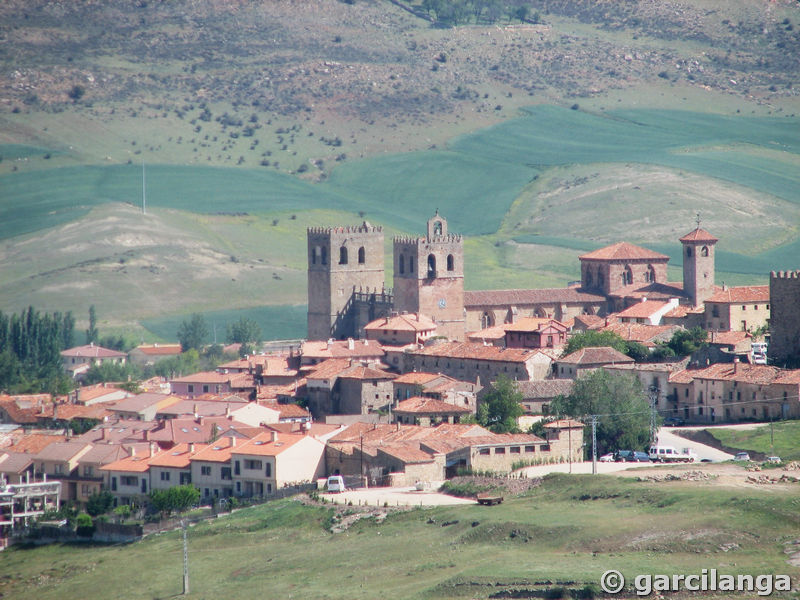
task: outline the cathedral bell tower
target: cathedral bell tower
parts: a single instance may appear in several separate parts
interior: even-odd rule
[[[700,228],[700,220],[698,214],[697,223],[697,228],[681,238],[683,262],[683,287],[693,306],[697,307],[701,305],[714,293],[715,265],[714,253],[716,244],[718,240],[708,232]]]

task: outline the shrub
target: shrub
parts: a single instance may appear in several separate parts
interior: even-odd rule
[[[76,518],[76,531],[79,536],[84,537],[91,537],[96,529],[90,515],[85,513],[81,513]]]

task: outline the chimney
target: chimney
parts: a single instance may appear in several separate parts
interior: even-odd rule
[[[131,446],[130,449],[130,457],[133,458],[136,456],[136,450],[134,446]]]
[[[228,419],[231,415],[231,407],[229,403],[226,406],[226,410],[225,415]]]
[[[151,458],[155,455],[156,451],[156,445],[154,442],[150,442],[149,447],[150,456]]]
[[[107,433],[107,429],[106,427],[102,427],[101,430],[101,440],[104,441],[106,440]]]
[[[738,357],[734,357],[733,361],[734,369],[734,374],[738,374],[739,366],[739,362],[740,362]]]
[[[197,418],[198,424],[202,426],[204,424],[205,418],[205,417],[201,415]]]
[[[150,431],[151,430],[148,429],[144,430],[144,441],[150,441]]]
[[[272,442],[276,442],[278,439],[278,432],[274,430],[273,429],[270,433],[271,435],[271,440]]]
[[[236,437],[232,435],[229,438],[229,447],[234,448],[232,447],[236,447]]]
[[[194,453],[195,451],[195,445],[194,443],[190,443],[188,447],[189,454],[190,453]]]
[[[348,346],[348,350],[354,350],[355,347],[353,338],[348,338],[347,341]]]
[[[198,407],[197,403],[194,403],[193,406],[193,414],[195,419],[198,418]]]

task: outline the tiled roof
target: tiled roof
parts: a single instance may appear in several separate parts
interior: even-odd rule
[[[149,461],[150,466],[163,467],[185,468],[189,466],[191,457],[197,452],[207,446],[200,444],[191,444],[183,443],[178,444],[167,450],[155,454]]]
[[[538,349],[505,348],[484,345],[479,343],[461,342],[446,342],[435,344],[409,353],[413,355],[452,358],[457,358],[492,361],[509,362],[525,362],[539,353]]]
[[[53,405],[52,398],[49,394],[38,394],[32,395],[9,396],[5,395],[0,396],[0,406],[8,415],[13,422],[20,424],[35,424],[40,417],[47,417],[52,416]]]
[[[386,354],[377,340],[346,340],[329,342],[323,341],[307,341],[302,344],[301,352],[304,357],[325,358],[377,358],[382,357]]]
[[[506,332],[505,325],[501,324],[502,325],[497,325],[473,332],[468,332],[467,337],[469,341],[479,342],[483,340],[501,340],[505,338]]]
[[[127,393],[120,388],[111,385],[100,383],[100,384],[84,386],[78,388],[77,392],[81,403],[85,403],[96,398],[102,398],[102,396],[119,394],[120,392]]]
[[[515,382],[515,387],[522,395],[524,400],[543,399],[550,399],[560,395],[567,395],[571,392],[574,385],[574,380],[568,379],[553,379],[551,380],[529,381],[519,381]]]
[[[680,328],[678,325],[654,325],[639,323],[625,323],[613,322],[608,325],[599,328],[598,331],[610,331],[615,333],[627,341],[632,341],[647,344],[655,340],[661,341],[665,339],[671,338],[672,334]]]
[[[227,383],[234,388],[253,386],[255,385],[250,375],[245,373],[222,373],[214,371],[201,372],[171,380],[171,383],[213,384],[223,384]]]
[[[93,443],[108,443],[139,442],[144,441],[149,432],[156,429],[160,425],[155,421],[141,421],[133,419],[119,419],[115,421],[104,422],[78,437],[77,440]]]
[[[126,472],[137,472],[142,473],[148,471],[150,466],[149,462],[150,458],[149,453],[145,452],[143,453],[137,451],[136,455],[127,457],[102,466],[98,469],[105,471]]]
[[[221,436],[232,430],[239,432],[251,426],[224,416],[214,416],[216,417],[184,418],[166,419],[159,428],[150,432],[149,439],[162,442],[187,443],[191,442],[198,443],[206,442],[216,436]]]
[[[722,363],[717,363],[701,369],[692,370],[691,373],[694,379],[726,380],[758,384],[768,384],[772,382],[781,375],[781,370],[776,367],[765,365],[754,365],[743,363]]]
[[[351,366],[351,361],[348,359],[329,359],[310,367],[312,370],[307,377],[309,379],[330,379],[336,377],[340,373]]]
[[[248,404],[247,400],[233,401],[212,401],[195,399],[197,400],[182,400],[156,411],[156,416],[191,415],[198,414],[196,415],[206,417],[226,415],[229,410],[235,410]]]
[[[767,303],[770,299],[770,294],[769,285],[763,286],[744,286],[730,287],[716,292],[704,302],[708,303],[736,303],[759,302]]]
[[[422,385],[438,378],[442,377],[442,375],[438,374],[423,372],[411,372],[400,375],[394,379],[394,383],[399,384]]]
[[[735,345],[753,337],[749,332],[743,331],[727,331],[723,332],[709,332],[708,344],[723,345]]]
[[[0,455],[0,472],[7,473],[18,473],[20,474],[31,465],[33,458],[30,454],[25,454],[14,452],[3,451]]]
[[[581,428],[586,427],[584,423],[575,420],[569,419],[563,419],[550,422],[544,425],[545,428],[553,429],[576,428]]]
[[[436,329],[436,323],[426,316],[417,313],[411,314],[401,314],[372,321],[363,328],[367,331],[374,331],[387,330],[411,332],[431,331]]]
[[[716,242],[719,240],[713,236],[705,230],[700,228],[696,228],[696,229],[681,237],[679,241],[684,242],[684,241],[697,242]]]
[[[111,410],[115,412],[139,412],[147,409],[157,404],[162,403],[162,408],[182,401],[180,397],[166,394],[154,393],[141,393],[143,394],[134,395],[109,405]]]
[[[127,356],[126,353],[90,344],[71,348],[60,352],[61,356],[68,357],[93,358],[123,358]]]
[[[181,353],[182,348],[180,344],[156,344],[152,345],[141,345],[133,349],[149,356],[166,356],[177,355]]]
[[[506,331],[521,332],[530,332],[540,330],[550,325],[552,325],[557,328],[566,330],[567,328],[565,324],[555,319],[550,318],[528,317],[519,318],[515,323],[508,324],[503,326]]]
[[[310,414],[308,410],[294,403],[287,404],[277,404],[276,408],[279,410],[281,419],[294,418],[309,418]]]
[[[519,306],[535,304],[565,303],[604,302],[606,297],[583,291],[579,288],[567,287],[567,288],[495,290],[464,291],[464,304],[467,309],[475,307],[506,306]]]
[[[588,329],[593,329],[601,327],[606,324],[606,319],[602,317],[595,315],[579,315],[574,318],[574,322],[573,327],[582,325],[584,327]]]
[[[231,455],[231,451],[235,449],[237,444],[243,443],[237,439],[225,436],[198,449],[190,458],[191,461],[200,461],[226,463],[230,463]]]
[[[19,453],[37,453],[51,444],[66,441],[66,436],[59,434],[27,434],[14,444],[7,448],[8,451]]]
[[[47,446],[35,455],[38,460],[60,460],[67,461],[77,457],[81,456],[91,449],[92,445],[87,443],[71,441],[51,444]]]
[[[397,442],[390,445],[381,446],[376,449],[380,452],[391,456],[404,463],[413,464],[432,462],[434,459],[432,453],[421,448],[421,443],[417,441],[406,441],[404,442]]]
[[[437,414],[470,413],[470,408],[459,406],[435,399],[422,397],[412,397],[398,403],[396,407],[393,411],[394,413],[423,414]]]
[[[277,434],[277,439],[272,442],[272,432],[266,432],[258,435],[245,443],[238,445],[232,450],[232,454],[256,455],[261,456],[276,456],[308,436],[295,434]]]
[[[792,370],[781,371],[773,382],[773,383],[778,384],[786,384],[791,385],[800,384],[800,369],[794,369]]]
[[[360,365],[353,365],[339,373],[338,377],[347,379],[370,380],[381,379],[385,380],[397,378],[397,375],[383,370],[358,364]]]
[[[669,257],[651,250],[625,242],[619,242],[608,246],[604,247],[580,256],[579,260],[639,260],[668,261]]]
[[[678,384],[690,384],[693,380],[692,371],[684,369],[670,373],[668,377],[668,382]]]
[[[585,347],[579,350],[559,359],[558,363],[574,364],[578,366],[585,365],[590,365],[620,363],[633,363],[634,359],[610,347]]]

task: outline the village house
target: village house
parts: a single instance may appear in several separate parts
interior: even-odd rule
[[[552,362],[556,355],[553,351],[538,349],[502,348],[467,342],[443,342],[418,349],[405,351],[404,372],[421,371],[443,373],[457,380],[474,382],[494,380],[502,374],[513,380],[528,380],[543,379],[550,373]]]
[[[113,364],[125,364],[128,356],[123,352],[109,349],[97,346],[92,343],[88,345],[74,347],[61,352],[62,362],[63,369],[75,379],[80,379],[93,365],[100,365],[108,363]]]
[[[144,393],[135,395],[105,406],[111,412],[119,419],[131,420],[150,421],[154,420],[158,411],[175,404],[181,401],[180,396],[155,393]]]
[[[85,386],[79,385],[76,390],[72,393],[70,398],[73,403],[88,406],[121,400],[131,395],[130,392],[106,383],[100,383],[98,384]]]
[[[436,399],[454,405],[468,408],[471,413],[475,412],[477,404],[477,396],[481,388],[480,384],[464,381],[459,381],[451,377],[438,373],[411,372],[398,376],[393,380],[394,396],[395,401],[401,401],[416,396],[421,396]]]
[[[770,289],[768,285],[762,286],[749,286],[729,287],[725,286],[705,300],[705,328],[709,331],[746,331],[751,332],[767,325],[770,317]]]
[[[215,371],[205,371],[170,380],[171,393],[184,398],[192,399],[207,394],[238,394],[252,399],[256,398],[257,387],[253,377],[248,373],[222,373]]]
[[[192,483],[192,477],[191,458],[200,450],[206,448],[207,445],[191,443],[180,443],[164,451],[160,451],[155,442],[151,442],[149,453],[150,457],[148,461],[149,466],[150,490],[163,490],[180,485],[187,485]]]
[[[411,344],[424,344],[427,340],[436,335],[437,325],[432,319],[419,313],[410,314],[396,314],[372,321],[364,327],[365,336],[367,340],[374,340],[382,345],[391,346],[405,346]]]
[[[233,496],[234,492],[232,471],[231,452],[241,440],[234,436],[225,436],[200,448],[190,457],[191,477],[192,483],[201,491],[201,497],[205,500],[212,498],[227,498]]]
[[[147,345],[143,344],[131,350],[128,354],[128,358],[132,364],[140,366],[151,366],[163,360],[176,357],[181,354],[182,349],[180,344],[153,344]]]
[[[104,477],[104,489],[108,490],[114,498],[115,505],[140,505],[144,504],[150,491],[149,460],[154,449],[150,447],[146,450],[131,447],[129,456],[99,467]]]
[[[563,323],[554,319],[546,319],[535,317],[520,318],[513,323],[504,326],[505,332],[504,340],[506,348],[562,348],[567,342],[568,327]]]
[[[521,404],[525,413],[521,420],[520,427],[530,426],[533,422],[529,419],[525,419],[525,416],[536,416],[549,414],[549,406],[556,397],[570,395],[575,381],[571,379],[549,379],[536,381],[520,381],[514,382],[515,389],[522,395]],[[481,395],[481,397],[491,390],[488,386]]]
[[[313,416],[318,419],[326,415],[341,414],[368,414],[388,409],[392,402],[393,394],[392,381],[396,375],[368,364],[356,363],[349,360],[333,359],[320,364],[307,378],[308,407]]]
[[[38,477],[46,474],[48,478],[62,481],[62,494],[61,498],[62,502],[79,501],[79,484],[82,480],[78,468],[78,460],[93,448],[91,444],[80,442],[69,441],[51,444],[32,457]]]
[[[614,315],[619,322],[624,323],[635,323],[651,325],[660,325],[664,315],[678,307],[679,303],[678,298],[672,298],[666,301],[659,301],[649,300],[645,297],[639,302],[631,305],[627,308],[619,312]]]
[[[456,405],[432,398],[420,397],[416,396],[400,401],[392,410],[393,422],[416,425],[427,427],[437,425],[441,423],[458,423],[462,416],[473,414],[468,407]]]
[[[248,497],[269,495],[290,484],[309,482],[314,482],[325,475],[325,446],[321,441],[310,435],[280,434],[276,431],[270,431],[261,434],[244,443],[235,445],[231,450],[231,458],[233,469],[234,495]]]
[[[347,359],[365,362],[379,362],[384,358],[386,353],[378,341],[369,339],[357,340],[350,338],[342,341],[329,340],[325,341],[316,341],[310,340],[303,343],[301,347],[301,366],[315,365],[332,358],[341,359]]]
[[[29,453],[17,452],[3,450],[0,454],[0,478],[7,483],[22,483],[29,480],[36,475],[33,455]]]
[[[634,359],[610,347],[585,347],[557,360],[554,371],[556,377],[563,378],[576,379],[586,373],[603,367],[624,364],[634,364]]]
[[[245,373],[253,376],[260,385],[285,385],[293,382],[298,376],[297,366],[299,366],[300,357],[292,353],[264,354],[252,355],[222,364],[217,367],[217,371],[223,373]]]

